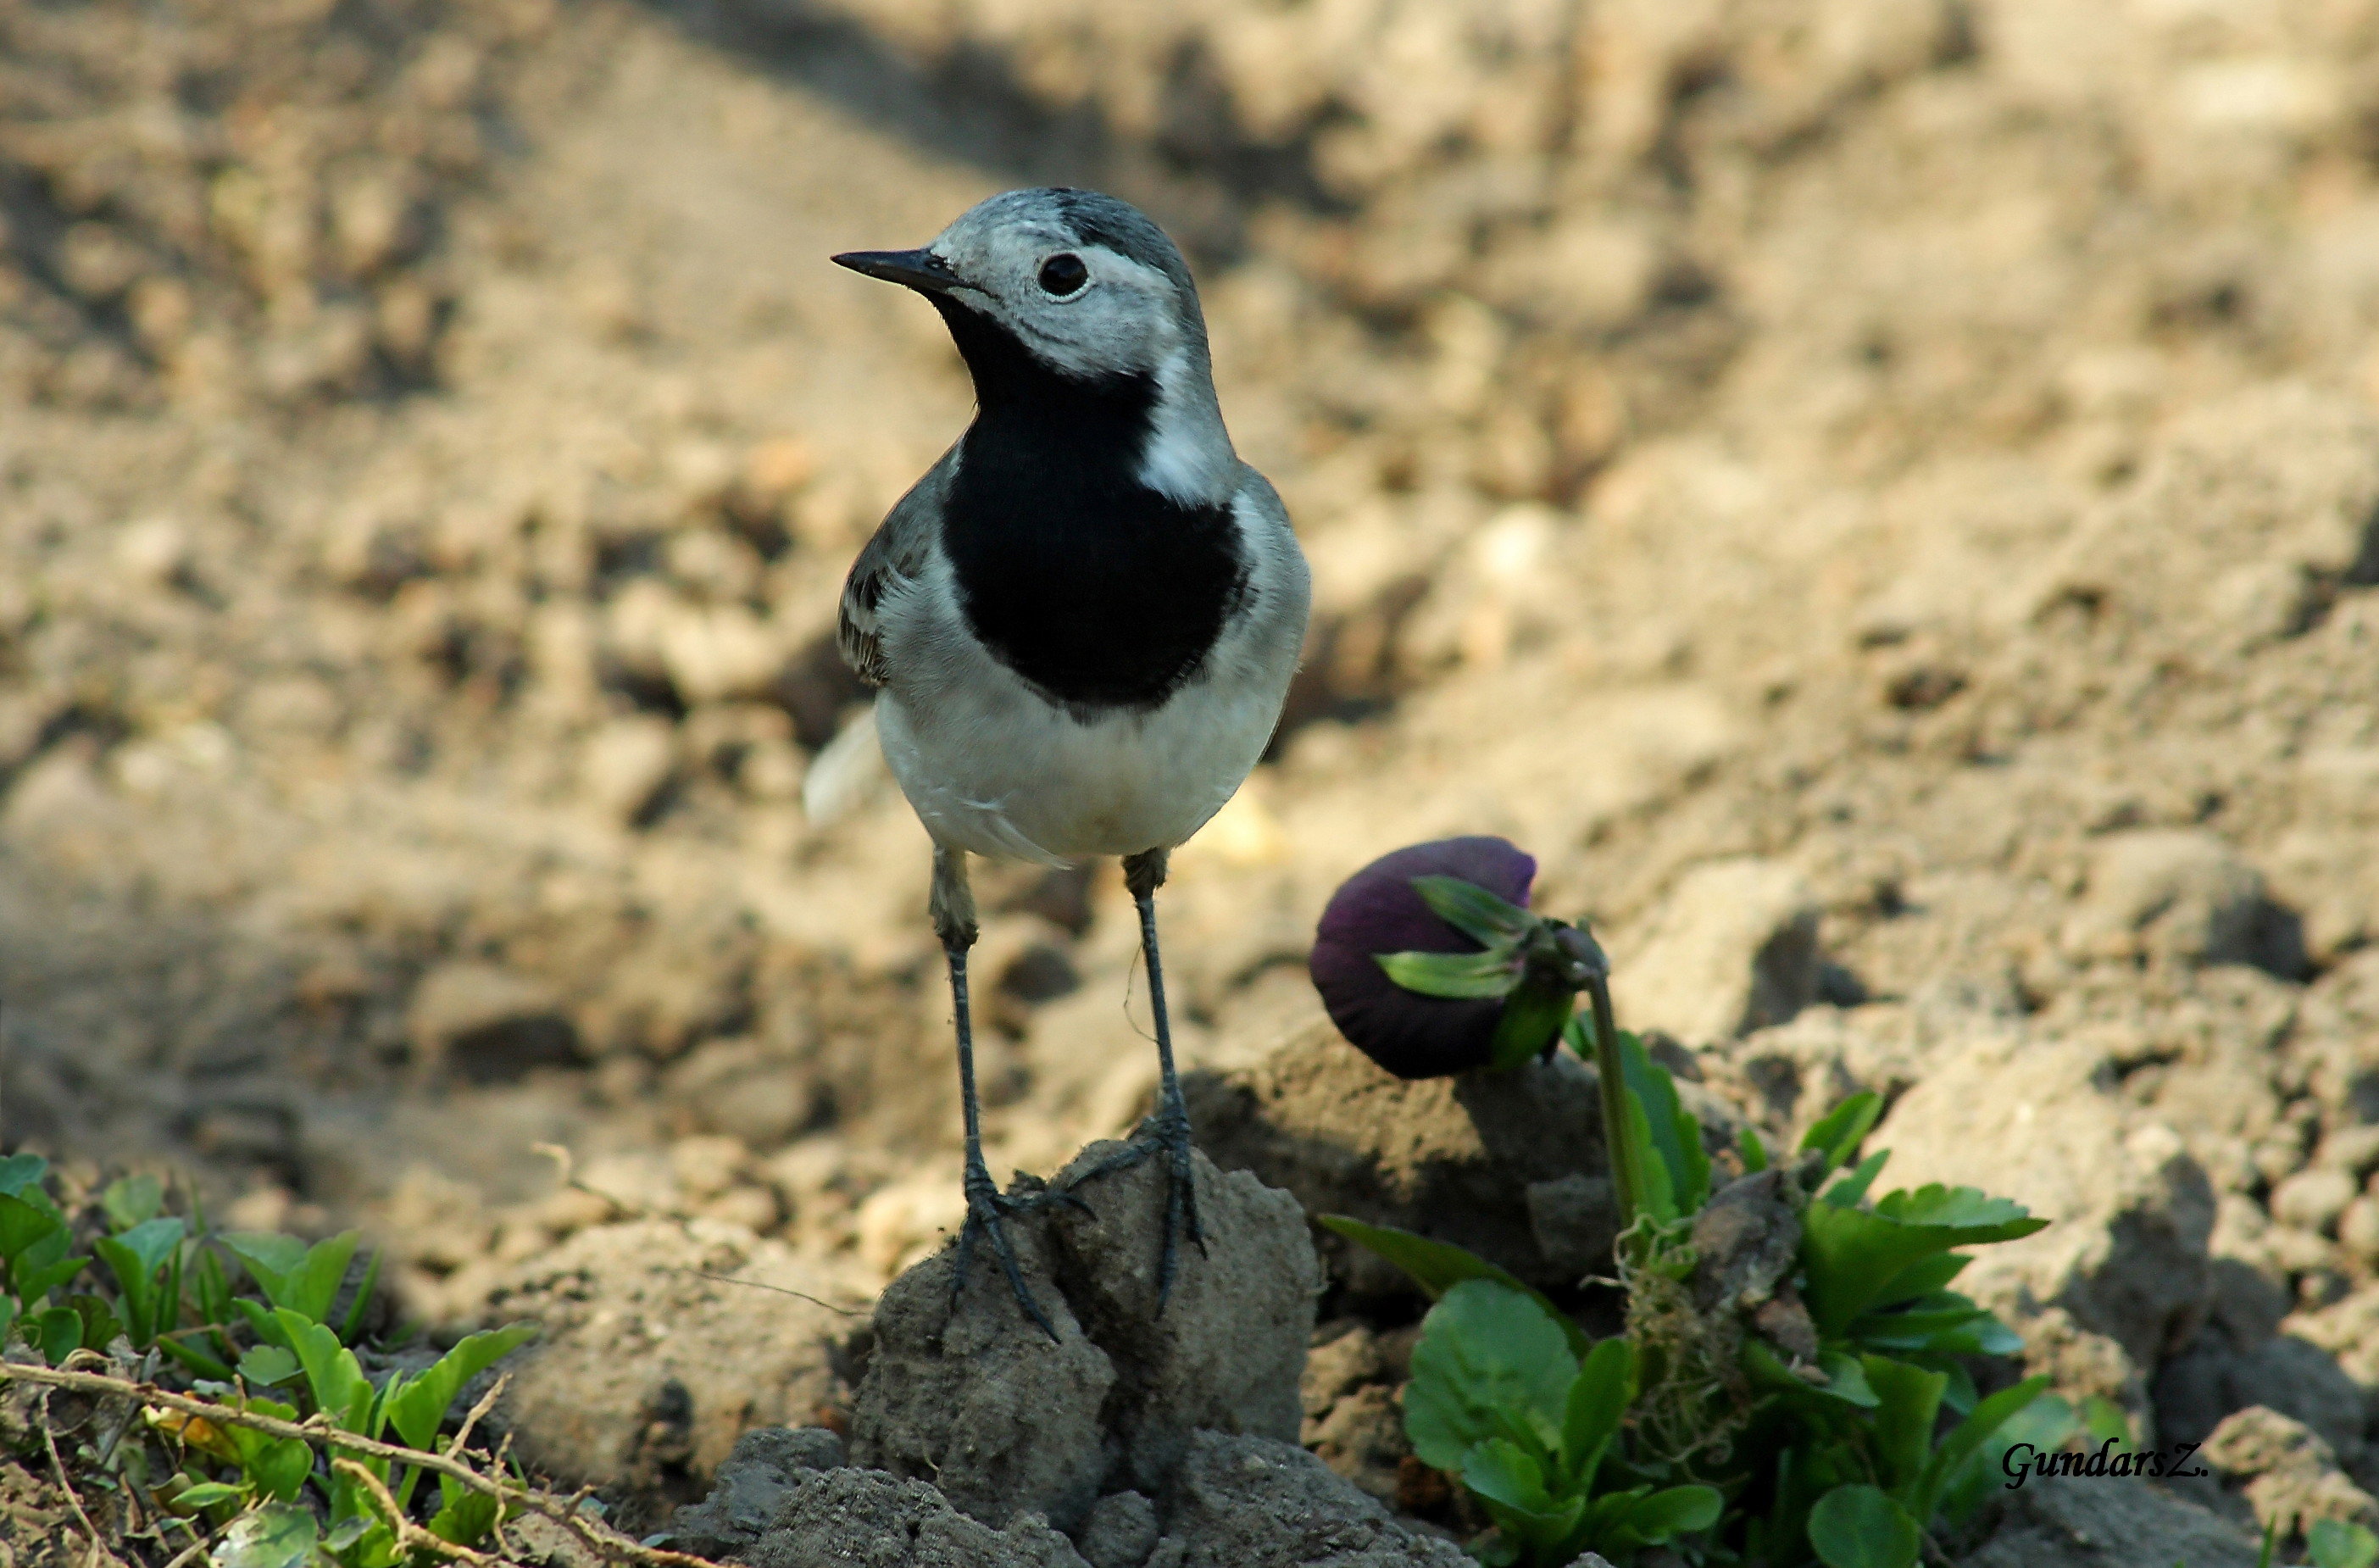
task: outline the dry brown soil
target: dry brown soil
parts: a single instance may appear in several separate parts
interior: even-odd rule
[[[1705,1045],[1760,1019],[1711,1015],[1690,980],[1625,986],[1750,859],[1820,913],[1817,1006],[1712,1056],[1763,1071],[1781,1126],[1848,1090],[1920,1084],[1944,1044],[1994,1031],[2092,1053],[2081,1079],[2205,1172],[2214,1247],[2368,1386],[2379,1379],[2379,8],[2362,0],[585,0],[0,1],[0,1112],[6,1138],[74,1159],[190,1170],[239,1221],[319,1230],[356,1219],[390,1241],[416,1310],[469,1315],[496,1279],[613,1207],[557,1179],[550,1144],[622,1207],[748,1227],[862,1294],[935,1245],[955,1212],[956,1098],[939,971],[923,918],[926,842],[880,776],[838,766],[839,821],[804,816],[803,777],[856,707],[830,645],[836,590],[859,540],[967,417],[965,378],[930,311],[825,261],[835,249],[919,243],[979,196],[1024,183],[1096,184],[1145,203],[1192,253],[1234,436],[1285,492],[1317,573],[1310,663],[1274,757],[1177,864],[1163,905],[1186,1055],[1203,1068],[1245,1067],[1312,1010],[1300,959],[1328,889],[1373,854],[1424,836],[1503,832],[1540,857],[1539,903],[1608,932],[1632,1017]],[[1112,872],[990,874],[986,1066],[995,1165],[1043,1170],[1132,1119],[1154,1076],[1127,904]],[[2132,1401],[2175,1345],[2135,1345],[2105,1381]],[[1975,1092],[2022,1096],[2021,1064]]]

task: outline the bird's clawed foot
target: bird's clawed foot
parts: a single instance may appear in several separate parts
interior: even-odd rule
[[[1161,1152],[1166,1158],[1168,1180],[1167,1208],[1158,1268],[1158,1299],[1160,1310],[1167,1297],[1177,1269],[1179,1240],[1185,1236],[1205,1254],[1205,1240],[1197,1211],[1190,1126],[1185,1106],[1176,1104],[1163,1108],[1139,1124],[1127,1140],[1125,1148],[1084,1172],[1067,1186],[1064,1197],[1090,1180],[1133,1168]]]
[[[953,1304],[966,1283],[974,1242],[979,1236],[985,1237],[1022,1312],[1055,1344],[1059,1339],[1056,1330],[1024,1281],[1004,1226],[1005,1218],[1063,1205],[1092,1212],[1088,1204],[1069,1191],[1037,1190],[1014,1196],[1002,1193],[981,1161],[970,1161],[963,1180],[968,1212],[960,1236],[952,1289]]]

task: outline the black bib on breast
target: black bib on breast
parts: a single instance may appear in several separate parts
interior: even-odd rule
[[[1032,356],[1005,331],[955,302],[935,298],[972,374],[980,409],[965,436],[941,527],[971,631],[1002,663],[1080,718],[1097,710],[1153,708],[1199,671],[1231,609],[1249,590],[1248,567],[1229,506],[1185,506],[1141,483],[1136,476],[1149,435],[1158,389],[1146,374],[1083,380],[1062,375]]]

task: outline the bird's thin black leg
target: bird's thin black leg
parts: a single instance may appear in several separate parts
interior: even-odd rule
[[[1138,909],[1160,1063],[1160,1091],[1157,1109],[1133,1133],[1126,1149],[1077,1177],[1077,1183],[1131,1167],[1160,1151],[1166,1156],[1168,1174],[1167,1210],[1159,1260],[1158,1294],[1160,1308],[1166,1299],[1177,1268],[1178,1240],[1185,1236],[1204,1253],[1205,1245],[1196,1203],[1190,1121],[1176,1071],[1159,950],[1153,893],[1165,878],[1167,851],[1161,849],[1124,859],[1127,884]]]
[[[974,1241],[979,1234],[985,1236],[1020,1309],[1054,1343],[1059,1336],[1024,1282],[1004,1227],[1004,1216],[1041,1205],[1003,1196],[988,1173],[981,1149],[980,1111],[974,1078],[967,962],[978,928],[962,851],[936,846],[931,907],[936,931],[945,947],[952,995],[962,1096],[965,1152],[963,1185],[968,1212],[960,1236],[952,1287],[953,1302],[967,1280]]]

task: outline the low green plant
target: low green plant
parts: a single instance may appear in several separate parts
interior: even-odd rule
[[[1758,1563],[1767,1568],[1914,1568],[1931,1536],[1968,1515],[1987,1495],[2011,1422],[2045,1434],[2046,1389],[2038,1377],[1983,1396],[1968,1364],[2021,1349],[2015,1334],[1952,1285],[1975,1247],[2032,1235],[2046,1224],[2010,1200],[1940,1184],[1872,1195],[1889,1154],[1861,1152],[1883,1108],[1877,1095],[1856,1095],[1817,1124],[1781,1170],[1757,1134],[1745,1132],[1735,1152],[1764,1225],[1793,1227],[1791,1257],[1715,1301],[1693,1243],[1696,1221],[1717,1195],[1717,1170],[1670,1074],[1612,1019],[1606,960],[1584,929],[1543,919],[1467,881],[1431,875],[1410,883],[1427,911],[1480,947],[1476,953],[1383,952],[1377,965],[1400,988],[1432,998],[1504,999],[1488,1070],[1509,1069],[1550,1037],[1596,1065],[1621,1232],[1613,1252],[1626,1307],[1626,1333],[1596,1345],[1540,1293],[1457,1247],[1332,1215],[1322,1223],[1399,1265],[1432,1297],[1407,1395],[1407,1429],[1418,1457],[1453,1477],[1495,1526],[1472,1549],[1487,1562],[1560,1568],[1588,1549],[1624,1564],[1643,1547],[1678,1543],[1703,1561]]]
[[[0,1334],[14,1335],[57,1368],[79,1354],[152,1353],[186,1375],[190,1391],[239,1413],[282,1422],[322,1421],[348,1435],[429,1453],[465,1385],[534,1334],[526,1322],[470,1334],[419,1370],[373,1373],[364,1354],[365,1322],[380,1266],[376,1253],[346,1292],[360,1236],[351,1231],[313,1243],[270,1232],[211,1233],[193,1204],[190,1217],[164,1213],[167,1194],[155,1177],[134,1176],[110,1184],[77,1219],[50,1194],[46,1162],[29,1153],[0,1159]],[[372,1493],[383,1490],[401,1515],[412,1520],[424,1467],[366,1453],[343,1453],[315,1441],[151,1405],[147,1425],[174,1452],[173,1474],[151,1490],[170,1514],[220,1528],[211,1552],[218,1568],[288,1568],[326,1559],[345,1568],[390,1568],[435,1555],[403,1543]],[[486,1539],[500,1518],[497,1500],[440,1473],[436,1504],[418,1524],[433,1538],[464,1548]],[[145,1467],[138,1445],[119,1445],[110,1460],[130,1473]]]
[[[1587,1550],[1619,1555],[1708,1528],[1718,1521],[1722,1498],[1703,1484],[1662,1487],[1631,1470],[1615,1450],[1636,1386],[1635,1350],[1624,1338],[1608,1338],[1580,1357],[1574,1353],[1573,1325],[1533,1296],[1490,1279],[1471,1279],[1452,1285],[1431,1313],[1416,1352],[1407,1398],[1407,1427],[1417,1454],[1426,1463],[1457,1476],[1495,1521],[1499,1534],[1481,1557],[1490,1563],[1569,1562]]]
[[[1641,1200],[1617,1249],[1629,1300],[1629,1333],[1595,1345],[1543,1296],[1462,1248],[1334,1215],[1322,1223],[1399,1266],[1433,1297],[1407,1396],[1407,1427],[1418,1457],[1456,1478],[1497,1527],[1478,1550],[1483,1561],[1556,1568],[1589,1549],[1622,1562],[1636,1549],[1698,1533],[1710,1554],[1785,1568],[1910,1568],[1930,1529],[1965,1517],[1987,1495],[2008,1424],[2040,1403],[2047,1380],[2032,1379],[1981,1397],[1964,1358],[2011,1353],[2021,1345],[1987,1310],[1948,1287],[1969,1260],[1962,1248],[2034,1233],[2043,1224],[2010,1201],[1938,1185],[1868,1198],[1887,1156],[1858,1153],[1881,1108],[1872,1095],[1849,1101],[1805,1135],[1793,1175],[1818,1191],[1799,1207],[1800,1241],[1784,1282],[1805,1311],[1817,1354],[1798,1357],[1728,1319],[1712,1321],[1687,1305],[1691,1222],[1712,1196],[1711,1164],[1672,1079],[1631,1035],[1618,1037],[1632,1135],[1617,1143]],[[1766,1150],[1751,1136],[1742,1149],[1747,1175],[1768,1168]],[[1570,1404],[1599,1412],[1570,1438]]]
[[[2379,1537],[2367,1527],[2349,1521],[2325,1519],[2313,1523],[2307,1530],[2307,1562],[2313,1568],[2373,1568],[2379,1561]]]

